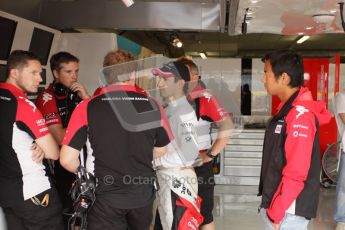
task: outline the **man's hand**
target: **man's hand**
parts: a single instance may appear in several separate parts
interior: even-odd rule
[[[32,160],[36,162],[37,163],[41,163],[44,158],[45,154],[42,149],[38,146],[36,142],[35,141],[32,145],[31,149],[33,150],[32,156]]]
[[[275,230],[279,230],[280,226],[280,224],[276,224],[272,222],[271,223],[272,225]]]
[[[71,85],[70,89],[74,92],[76,92],[81,99],[85,99],[90,97],[90,96],[87,91],[85,87],[80,83],[79,82],[75,82]]]

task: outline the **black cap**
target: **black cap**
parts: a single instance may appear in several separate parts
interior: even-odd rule
[[[164,66],[160,68],[153,68],[152,71],[153,75],[161,77],[175,77],[180,78],[186,81],[190,81],[190,74],[188,68],[182,63],[174,61],[162,65]]]

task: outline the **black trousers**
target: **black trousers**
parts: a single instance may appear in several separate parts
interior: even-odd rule
[[[56,189],[50,189],[36,196],[40,201],[48,192],[49,196],[49,204],[45,207],[34,204],[31,199],[24,201],[19,205],[11,207],[3,207],[3,209],[7,225],[8,230],[63,230],[62,211],[61,205]]]
[[[103,230],[107,229],[126,230],[148,230],[152,220],[152,212],[153,200],[146,206],[140,208],[130,209],[119,209],[111,206],[100,198],[96,200],[89,213],[87,218],[88,222],[88,230]]]

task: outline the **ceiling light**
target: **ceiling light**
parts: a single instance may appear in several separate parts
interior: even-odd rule
[[[205,52],[200,52],[199,54],[202,59],[207,59],[207,57]]]
[[[308,26],[304,28],[307,30],[310,30],[314,28],[312,26]]]
[[[329,12],[333,14],[337,12],[337,9],[333,9],[329,10]]]
[[[134,4],[134,0],[122,0],[122,2],[126,5],[124,6],[129,7],[133,5]]]
[[[332,22],[334,19],[334,15],[332,14],[315,14],[312,16],[314,21],[317,23],[324,23],[328,24]]]
[[[179,48],[181,48],[183,45],[182,41],[180,40],[177,34],[174,33],[170,35],[170,42],[172,45],[173,46]]]
[[[254,4],[258,3],[259,0],[250,0],[251,3]]]
[[[310,38],[310,36],[304,36],[300,38],[297,42],[299,44],[301,44]]]
[[[303,32],[299,32],[298,35],[304,35],[304,33]]]
[[[176,48],[181,48],[183,45],[183,43],[177,38],[176,37],[173,41],[173,46],[178,47]]]

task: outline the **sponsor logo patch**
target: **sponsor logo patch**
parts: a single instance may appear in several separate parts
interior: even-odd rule
[[[278,124],[275,129],[274,133],[280,134],[282,129],[282,125],[280,124]]]
[[[45,119],[38,119],[40,120],[36,120],[36,122],[37,126],[41,126],[45,124]]]

